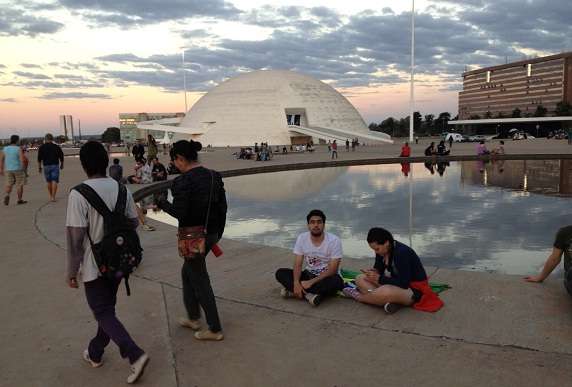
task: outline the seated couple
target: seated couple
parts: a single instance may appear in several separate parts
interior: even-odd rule
[[[326,217],[321,210],[312,210],[307,216],[308,232],[299,235],[294,248],[295,260],[293,269],[281,268],[276,273],[276,278],[284,288],[281,292],[283,297],[305,298],[311,305],[316,306],[325,298],[336,295],[342,288],[345,295],[363,303],[383,306],[386,312],[392,313],[400,306],[412,306],[418,310],[437,311],[443,304],[436,294],[432,292],[428,284],[426,273],[418,257],[412,249],[401,243],[393,240],[391,233],[381,228],[374,228],[369,231],[367,239],[370,247],[376,254],[375,264],[373,268],[362,270],[363,274],[357,277],[356,282],[357,288],[350,285],[344,287],[344,282],[338,271],[342,256],[341,240],[336,236],[324,231]],[[306,270],[301,270],[304,262]]]

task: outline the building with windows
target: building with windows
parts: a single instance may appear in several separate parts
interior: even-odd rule
[[[509,130],[514,128],[531,133],[536,136],[545,136],[550,132],[562,129],[569,131],[572,127],[572,117],[564,117],[572,114],[559,110],[572,102],[572,52],[568,52],[544,57],[531,59],[470,71],[463,73],[463,89],[459,94],[459,120],[449,121],[449,125],[455,126],[456,130],[468,134],[474,133],[483,134],[497,134],[506,137]]]
[[[559,102],[572,102],[572,52],[527,60],[465,72],[463,76],[463,89],[459,94],[459,120],[513,117],[513,113],[520,117],[533,117],[539,107],[546,108],[546,116],[553,116]]]
[[[182,111],[177,113],[120,113],[119,116],[121,140],[125,142],[132,143],[138,139],[142,139],[146,141],[148,135],[150,134],[157,138],[163,138],[165,133],[163,130],[156,130],[142,129],[138,127],[138,124],[145,121],[171,119],[181,119],[186,116]]]

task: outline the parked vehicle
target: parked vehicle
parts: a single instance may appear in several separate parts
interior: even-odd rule
[[[445,142],[451,141],[450,140],[451,137],[453,140],[453,142],[461,142],[466,141],[466,139],[462,134],[458,133],[447,133],[444,139]]]
[[[534,139],[535,139],[535,137],[525,132],[520,131],[515,133],[514,132],[512,139],[515,140]]]

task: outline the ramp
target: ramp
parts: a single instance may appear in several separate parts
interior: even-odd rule
[[[389,135],[384,133],[371,131],[367,133],[359,132],[343,129],[334,128],[316,127],[315,126],[307,127],[289,125],[289,130],[300,134],[325,139],[336,140],[340,142],[345,142],[346,139],[358,138],[359,142],[372,141],[383,142],[392,144],[394,142]]]

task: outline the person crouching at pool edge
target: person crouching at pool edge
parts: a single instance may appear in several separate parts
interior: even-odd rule
[[[343,289],[343,294],[363,303],[383,306],[386,313],[393,313],[403,306],[410,306],[421,311],[435,312],[443,306],[443,301],[430,289],[425,270],[415,251],[401,242],[395,241],[391,233],[383,228],[376,227],[369,230],[367,237],[367,241],[370,247],[376,253],[374,268],[362,270],[362,274],[356,278],[357,288],[348,286]]]

